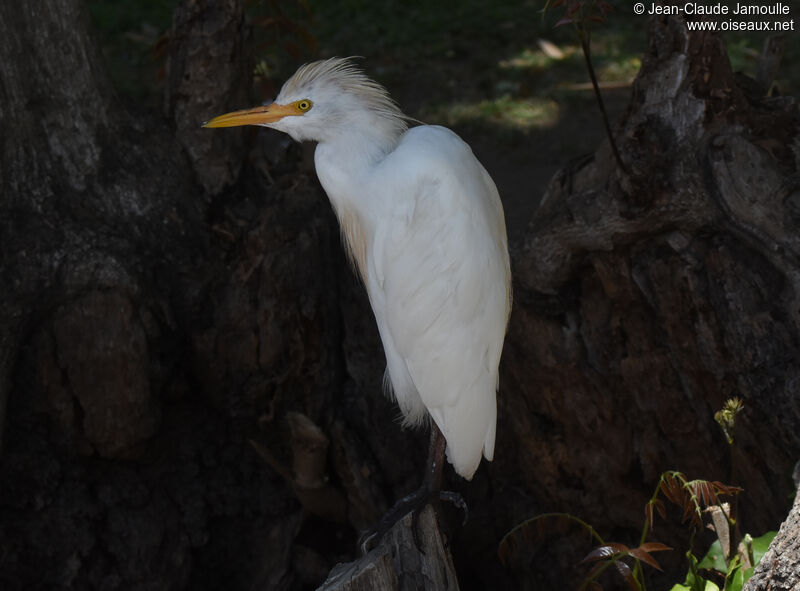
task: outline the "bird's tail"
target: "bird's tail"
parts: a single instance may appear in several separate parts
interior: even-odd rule
[[[454,405],[430,409],[431,415],[447,441],[447,457],[457,473],[466,479],[471,480],[479,465],[482,455],[491,462],[494,452],[496,425],[496,377],[487,375],[461,394]]]

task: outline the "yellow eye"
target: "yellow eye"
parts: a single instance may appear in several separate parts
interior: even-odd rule
[[[295,102],[296,107],[300,112],[304,113],[311,109],[313,105],[312,101],[306,99]]]

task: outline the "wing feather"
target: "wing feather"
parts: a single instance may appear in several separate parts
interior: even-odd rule
[[[448,441],[448,457],[459,473],[470,479],[480,462],[481,452],[491,460],[494,446],[498,368],[510,303],[508,292],[510,274],[503,213],[496,187],[466,144],[455,134],[443,128],[426,126],[410,130],[382,167],[392,178],[381,178],[385,199],[393,200],[392,215],[377,223],[373,239],[373,258],[368,266],[367,286],[386,352],[390,378],[401,409],[410,421],[418,421],[426,408]]]

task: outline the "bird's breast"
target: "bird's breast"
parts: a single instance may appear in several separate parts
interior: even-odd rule
[[[352,165],[345,154],[334,151],[331,146],[319,144],[315,154],[315,164],[318,178],[329,199],[336,214],[349,260],[366,284],[368,242],[370,238],[369,201],[364,195],[369,192],[369,172],[361,165]]]
[[[366,284],[367,254],[367,232],[361,216],[355,207],[342,201],[338,205],[332,200],[333,205],[339,222],[342,237],[349,260],[362,279]]]

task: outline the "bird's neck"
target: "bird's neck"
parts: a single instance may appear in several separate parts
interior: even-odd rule
[[[318,143],[315,154],[315,167],[322,186],[335,206],[346,200],[359,209],[367,205],[361,202],[369,198],[371,174],[384,158],[396,148],[401,135],[400,131],[379,120],[370,125],[364,125],[342,128],[340,133]]]
[[[385,129],[357,129],[338,134],[332,140],[318,142],[315,153],[315,166],[318,177],[336,213],[350,260],[366,284],[367,246],[371,241],[378,220],[380,189],[377,185],[375,172],[384,158],[394,150],[399,140],[399,132],[390,133]]]
[[[392,120],[378,116],[363,120],[347,121],[329,137],[318,143],[325,149],[330,149],[336,160],[344,161],[351,160],[354,165],[360,163],[370,166],[381,160],[396,147],[402,132]]]

